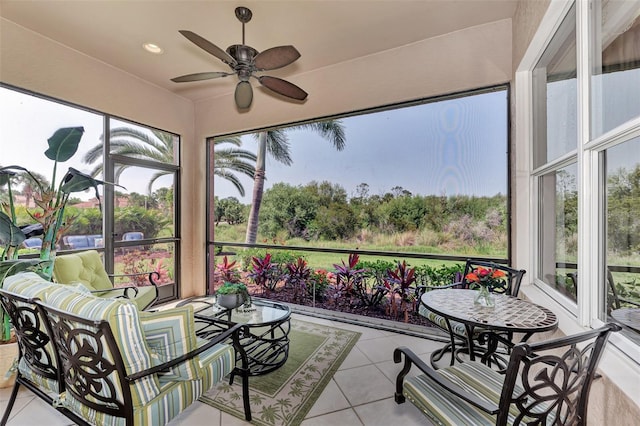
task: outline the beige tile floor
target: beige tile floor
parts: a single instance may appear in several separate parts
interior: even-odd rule
[[[302,426],[322,426],[329,425],[352,426],[425,425],[432,424],[409,402],[398,406],[393,399],[396,375],[400,369],[400,364],[394,364],[392,358],[393,349],[399,346],[406,346],[427,359],[431,352],[441,346],[441,342],[335,321],[294,314],[294,317],[335,327],[362,332],[360,339],[327,386],[302,423]],[[61,426],[72,424],[69,420],[42,402],[22,387],[7,426],[30,426],[34,425]],[[202,403],[196,402],[170,423],[171,426],[186,425],[231,426],[250,425],[243,421]],[[11,389],[0,389],[0,413],[4,413]]]

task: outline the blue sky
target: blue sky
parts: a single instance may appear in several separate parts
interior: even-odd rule
[[[398,185],[414,194],[457,195],[493,195],[506,192],[507,174],[506,158],[507,118],[506,90],[434,103],[350,117],[341,120],[346,130],[346,148],[342,151],[336,151],[331,144],[312,132],[294,129],[287,133],[291,144],[292,166],[286,166],[269,159],[267,163],[267,188],[278,182],[287,182],[293,185],[304,185],[312,181],[327,181],[340,184],[351,197],[360,183],[368,183],[370,195],[382,195]],[[86,172],[91,168],[80,161],[84,152],[99,142],[102,131],[102,119],[99,115],[0,88],[0,165],[18,164],[50,177],[53,163],[45,157],[46,141],[59,127],[83,126],[85,131],[78,153],[58,170],[59,179],[69,165]],[[234,187],[219,178],[215,182],[216,195],[222,198],[233,196],[249,204],[253,182],[250,178],[241,177],[247,196],[241,198]],[[128,180],[123,183],[130,192],[146,193],[146,178]],[[254,138],[246,136],[243,148],[255,151],[257,144]],[[84,199],[91,198],[91,193],[75,194]]]
[[[360,183],[368,183],[370,195],[382,195],[398,185],[414,194],[429,195],[484,195],[506,194],[507,176],[507,97],[506,90],[440,102],[350,117],[341,119],[346,129],[346,148],[337,152],[330,142],[307,130],[291,130],[287,132],[291,146],[292,166],[286,166],[269,159],[266,168],[266,189],[278,182],[287,182],[292,185],[304,185],[312,181],[327,181],[340,184],[351,197]],[[215,194],[221,198],[233,196],[249,204],[253,185],[252,179],[241,177],[247,195],[242,199],[233,186],[218,178],[215,183]],[[251,137],[243,137],[243,148],[255,152],[257,141]]]

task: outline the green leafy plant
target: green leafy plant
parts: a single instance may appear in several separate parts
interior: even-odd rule
[[[243,297],[245,307],[251,306],[251,297],[245,284],[241,283],[224,282],[222,286],[217,290],[216,295],[229,295],[238,294]]]
[[[51,181],[47,183],[22,166],[13,165],[0,168],[0,186],[7,185],[9,197],[8,206],[2,206],[11,223],[7,223],[5,216],[0,222],[0,236],[3,249],[3,255],[7,258],[15,258],[20,244],[26,237],[23,231],[17,226],[11,180],[18,173],[24,173],[34,185],[33,199],[37,206],[36,211],[28,212],[31,218],[40,225],[43,238],[40,254],[40,260],[47,262],[41,264],[43,274],[47,279],[51,278],[53,271],[53,261],[55,257],[56,245],[61,235],[68,229],[75,217],[65,217],[65,209],[71,194],[93,188],[100,204],[98,186],[106,183],[70,167],[58,183],[57,178],[58,164],[67,161],[75,155],[84,131],[84,127],[69,127],[58,129],[48,140],[48,148],[44,153],[47,158],[53,161],[53,168]]]
[[[341,265],[334,264],[335,271],[336,285],[334,297],[336,303],[347,303],[352,304],[358,299],[358,295],[362,296],[363,292],[367,288],[363,284],[365,277],[365,270],[357,267],[359,260],[359,255],[351,252],[346,263],[341,259]]]
[[[236,261],[229,261],[228,257],[224,256],[222,262],[216,265],[215,270],[216,278],[224,282],[238,282],[240,279],[240,275]]]
[[[330,283],[327,271],[322,269],[318,269],[311,272],[309,279],[309,283],[310,283],[307,287],[307,291],[310,298],[317,301],[325,299],[325,295],[330,285]]]

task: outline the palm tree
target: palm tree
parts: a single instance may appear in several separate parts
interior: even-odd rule
[[[163,163],[174,164],[174,135],[153,129],[151,129],[151,134],[133,128],[121,127],[110,130],[110,144],[112,153],[138,159],[151,160]],[[83,161],[87,164],[91,164],[97,161],[99,162],[89,174],[94,177],[103,172],[103,143],[101,142],[89,150],[84,156]],[[157,171],[150,179],[148,186],[148,193],[151,194],[153,183],[162,176],[173,173],[169,171]],[[131,165],[119,165],[114,172],[114,181],[119,181],[120,175]],[[104,140],[104,136],[100,138]]]
[[[239,136],[231,136],[214,140],[214,165],[213,172],[215,176],[222,178],[230,182],[238,191],[241,196],[245,196],[245,190],[236,173],[241,173],[253,179],[255,170],[255,164],[257,160],[257,155],[247,150],[239,149],[243,142]],[[230,143],[236,147],[231,148],[221,148],[218,146],[224,143]]]
[[[174,139],[173,135],[156,130],[151,130],[152,135],[133,128],[122,127],[113,129],[110,133],[110,145],[113,153],[139,159],[152,160],[164,163],[174,163]],[[234,172],[241,173],[253,178],[254,166],[257,157],[253,153],[239,148],[242,144],[240,137],[234,136],[214,140],[215,146],[225,143],[233,144],[237,148],[222,148],[215,151],[214,174],[232,183],[242,197],[245,193],[244,188]],[[102,156],[103,152],[102,143],[91,148],[85,155],[84,162],[90,164],[100,161],[90,173],[94,177],[100,174],[103,170]],[[172,172],[166,171],[157,171],[151,178],[148,184],[148,193],[151,194],[153,183],[162,176]],[[114,180],[118,181],[121,174],[130,165],[119,165],[115,172]]]
[[[328,121],[309,123],[291,127],[284,129],[280,129],[256,133],[255,136],[258,141],[258,149],[256,165],[254,177],[254,184],[252,202],[248,222],[245,242],[251,244],[255,244],[257,237],[257,233],[259,221],[259,214],[264,188],[264,183],[266,175],[266,157],[267,151],[275,160],[287,165],[291,165],[292,161],[289,150],[289,142],[286,133],[287,130],[310,130],[315,132],[325,139],[330,141],[336,149],[340,151],[344,148],[346,141],[343,124],[338,120],[328,120]]]

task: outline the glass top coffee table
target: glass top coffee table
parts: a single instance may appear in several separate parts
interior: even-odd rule
[[[208,334],[217,334],[224,325],[243,324],[249,332],[245,332],[239,341],[248,356],[249,375],[253,376],[265,374],[275,370],[284,364],[288,358],[290,322],[290,308],[281,304],[264,300],[254,300],[250,309],[226,309],[217,305],[215,296],[203,296],[186,299],[177,306],[193,305],[194,309],[194,315],[198,337],[207,338]]]

